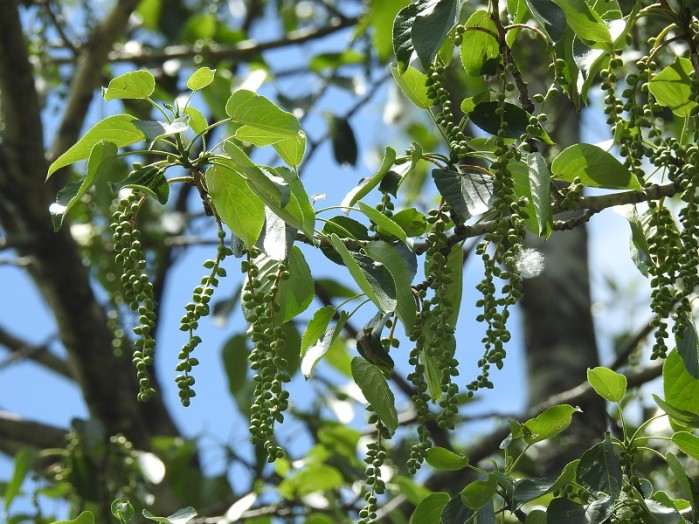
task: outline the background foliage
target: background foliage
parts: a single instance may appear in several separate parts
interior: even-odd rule
[[[56,333],[44,344],[0,322],[0,342],[12,362],[24,360],[76,383],[90,415],[58,426],[0,411],[0,450],[14,457],[13,473],[2,486],[7,522],[131,522],[337,521],[444,522],[696,522],[697,516],[699,345],[692,308],[697,284],[697,92],[699,24],[692,1],[660,2],[518,0],[479,2],[448,0],[341,2],[127,0],[101,3],[11,1],[0,4],[0,110],[0,240],[4,263],[25,271],[49,308]],[[631,225],[630,258],[650,284],[648,322],[618,338],[610,367],[599,367],[590,298],[585,223],[617,205]],[[226,371],[229,395],[240,412],[219,415],[249,426],[249,437],[218,445],[220,466],[213,475],[199,455],[206,442],[175,422],[174,410],[195,409],[208,380],[199,361],[216,360]],[[488,396],[507,357],[515,305],[521,309],[529,379],[529,409],[499,422],[491,434],[474,439],[469,403]],[[194,253],[202,266],[176,323],[168,323],[177,264]],[[597,124],[609,129],[609,143],[584,143],[579,110],[597,104]],[[366,152],[380,148],[376,169],[339,192],[337,187]],[[217,354],[207,350],[207,316],[235,327]],[[388,97],[382,120],[367,114],[375,94]],[[662,385],[650,399],[636,388],[662,375]],[[479,272],[474,292],[463,285],[466,268]],[[179,349],[159,343],[179,326]]]

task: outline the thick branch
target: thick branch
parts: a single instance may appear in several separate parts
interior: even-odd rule
[[[67,430],[39,422],[25,419],[15,414],[0,410],[0,451],[12,456],[18,449],[30,447],[38,449],[61,448],[66,444],[64,438]]]
[[[69,355],[71,369],[83,393],[91,415],[102,420],[110,434],[122,432],[139,447],[147,450],[152,434],[178,435],[177,431],[160,398],[143,406],[136,401],[137,384],[129,358],[117,358],[111,347],[112,335],[104,312],[97,301],[91,288],[88,270],[83,264],[81,255],[67,228],[55,233],[47,209],[53,198],[52,190],[44,183],[47,166],[44,156],[42,130],[38,99],[16,2],[0,2],[0,18],[4,26],[0,34],[0,95],[5,127],[0,148],[0,223],[9,244],[15,246],[18,255],[30,257],[33,262],[26,268],[52,310],[61,340]],[[113,12],[109,20],[100,26],[106,33],[113,32],[114,16]],[[118,3],[117,11],[138,2],[130,0]],[[76,100],[88,90],[78,83]],[[78,131],[85,115],[76,114]],[[101,38],[96,37],[94,46],[101,47]]]

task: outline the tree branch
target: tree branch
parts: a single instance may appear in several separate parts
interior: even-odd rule
[[[138,385],[129,359],[116,357],[111,347],[112,337],[105,314],[92,291],[90,278],[79,251],[67,228],[55,233],[47,209],[54,196],[53,191],[44,183],[47,167],[43,148],[44,142],[38,100],[17,5],[14,1],[0,2],[0,18],[4,26],[0,34],[0,97],[5,127],[0,148],[0,223],[8,243],[14,246],[18,255],[30,257],[33,262],[26,268],[52,310],[61,340],[68,353],[75,379],[81,388],[91,416],[102,420],[110,434],[123,433],[140,449],[149,449],[152,434],[175,435],[179,434],[160,397],[147,404],[137,403],[136,396]],[[103,35],[114,34],[115,17],[125,24],[128,16],[123,10],[136,4],[137,0],[128,0],[117,4],[118,17],[112,13],[107,21],[100,26],[106,33],[93,39],[105,56]],[[75,100],[91,93],[97,74],[88,88],[77,83]],[[74,109],[73,114],[78,132],[85,114]],[[102,68],[94,55],[85,60],[83,68],[88,64]],[[80,78],[89,79],[90,75],[83,71]],[[81,110],[87,110],[88,96]],[[81,104],[72,102],[73,109]],[[68,134],[62,138],[72,140]]]
[[[79,64],[74,73],[69,98],[54,142],[48,155],[49,161],[53,161],[77,141],[81,129],[95,90],[100,85],[103,67],[108,62],[108,55],[118,38],[124,34],[130,17],[141,0],[121,0],[114,3],[114,7],[104,20],[94,29],[88,40],[80,49],[82,54]]]
[[[19,450],[23,448],[32,447],[40,450],[52,448],[62,448],[65,444],[64,436],[68,432],[64,429],[36,421],[29,420],[12,413],[0,410],[0,450],[5,453],[11,456]]]
[[[14,363],[26,358],[38,363],[64,377],[70,380],[74,380],[72,373],[66,361],[51,353],[49,349],[49,341],[39,346],[33,345],[19,339],[5,330],[4,328],[0,327],[0,345],[8,349],[11,353],[10,357],[4,361],[0,361],[0,369]]]

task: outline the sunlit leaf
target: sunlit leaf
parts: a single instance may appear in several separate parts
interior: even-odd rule
[[[627,381],[626,376],[615,372],[609,368],[601,367],[587,370],[587,379],[590,384],[598,395],[611,402],[620,402],[623,398],[626,392]]]
[[[261,233],[265,220],[265,206],[258,196],[250,188],[246,180],[237,173],[226,169],[215,164],[206,171],[206,180],[210,196],[218,214],[223,221],[244,243],[248,247],[254,246]]]
[[[551,170],[554,176],[561,181],[573,182],[577,177],[584,186],[612,189],[629,189],[640,190],[641,186],[637,178],[618,160],[614,156],[597,146],[590,144],[580,143],[567,147],[552,161]]]
[[[56,159],[48,169],[47,179],[58,169],[87,158],[96,144],[101,141],[111,142],[119,148],[144,140],[145,135],[132,124],[137,118],[126,114],[120,114],[105,118],[96,124],[79,139],[77,143]]]
[[[425,460],[434,468],[445,471],[455,471],[463,469],[468,466],[469,462],[468,457],[462,455],[441,447],[436,446],[426,450]]]
[[[466,29],[462,37],[462,43],[460,47],[460,55],[462,64],[465,70],[469,75],[478,76],[496,73],[500,60],[500,48],[496,37],[497,31],[495,24],[491,19],[488,10],[479,10],[472,14],[465,25]]]
[[[146,99],[152,94],[155,88],[155,79],[150,71],[140,70],[123,74],[112,79],[103,94],[104,99],[108,101],[114,99]]]
[[[427,76],[410,65],[402,74],[397,67],[391,65],[391,72],[397,84],[404,95],[414,104],[418,107],[424,109],[430,108],[433,104],[432,100],[428,97],[426,84]]]
[[[533,444],[551,438],[565,430],[570,424],[572,420],[572,415],[576,412],[581,412],[578,408],[565,404],[550,407],[536,417],[525,422],[524,426],[531,433],[523,439],[529,444]]]
[[[660,105],[670,108],[675,114],[681,117],[688,117],[697,104],[694,100],[691,95],[694,82],[694,68],[690,60],[679,56],[671,65],[667,66],[661,71],[653,77],[649,83],[648,88]]]
[[[88,160],[86,176],[82,180],[70,183],[58,193],[56,202],[50,206],[49,210],[55,230],[60,228],[65,218],[72,208],[89,189],[93,186],[100,176],[106,172],[116,159],[117,155],[117,146],[111,142],[103,141],[99,141],[93,147]]]
[[[206,67],[202,67],[193,72],[187,81],[187,88],[193,91],[199,90],[204,88],[208,86],[213,81],[216,70]]]

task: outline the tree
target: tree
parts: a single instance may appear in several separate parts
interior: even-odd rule
[[[56,341],[41,347],[0,324],[0,343],[14,355],[76,382],[90,417],[61,427],[0,412],[0,450],[14,457],[14,474],[3,487],[7,521],[53,522],[41,501],[50,496],[65,501],[75,523],[133,521],[135,512],[159,522],[305,521],[492,522],[498,514],[507,522],[696,522],[699,497],[695,485],[698,438],[699,345],[692,308],[697,284],[697,91],[699,25],[692,2],[418,0],[414,2],[186,2],[175,0],[127,0],[106,5],[50,1],[0,2],[0,109],[0,230],[8,261],[25,269],[56,320]],[[584,224],[612,206],[625,206],[632,237],[630,256],[650,284],[651,321],[625,340],[610,368],[599,367],[590,304]],[[203,351],[205,317],[227,318],[239,303],[246,320],[220,350],[232,397],[249,425],[250,446],[224,446],[226,466],[237,475],[208,475],[199,458],[197,438],[181,432],[164,392],[162,365],[176,365],[176,386],[182,406],[197,410],[198,361],[215,357]],[[383,84],[397,85],[405,125],[382,124],[408,147],[386,147],[379,166],[343,198],[324,203],[313,196],[330,186],[313,187],[305,170],[328,142],[337,164],[355,165],[364,137],[354,120]],[[464,440],[469,401],[488,394],[512,336],[510,313],[522,303],[533,405],[478,441]],[[196,247],[208,252],[178,326],[185,340],[176,358],[157,341],[176,328],[165,321],[176,260]],[[590,102],[599,101],[613,142],[605,147],[580,141],[576,112]],[[351,380],[366,402],[368,429],[356,429],[325,404],[355,402],[341,380]],[[458,330],[472,301],[483,332],[466,348]],[[348,34],[352,45],[294,56],[292,48]],[[321,123],[322,95],[337,86],[345,91],[346,111],[332,110]],[[464,264],[478,258],[481,274],[475,301],[463,291]],[[289,388],[306,378],[319,394],[313,403],[290,402]],[[37,478],[26,514],[12,510],[29,472]],[[664,393],[647,400],[636,388],[662,374]],[[312,79],[318,84],[300,96],[286,77]],[[291,423],[309,445],[279,437]],[[661,410],[635,421],[628,412],[639,406]],[[100,95],[108,116],[93,117],[89,108]],[[653,420],[669,420],[670,435],[653,432]],[[232,298],[217,290],[224,278],[234,281]],[[353,90],[358,79],[370,84],[366,95]],[[343,278],[319,278],[325,266]],[[475,377],[459,375],[475,365]]]

